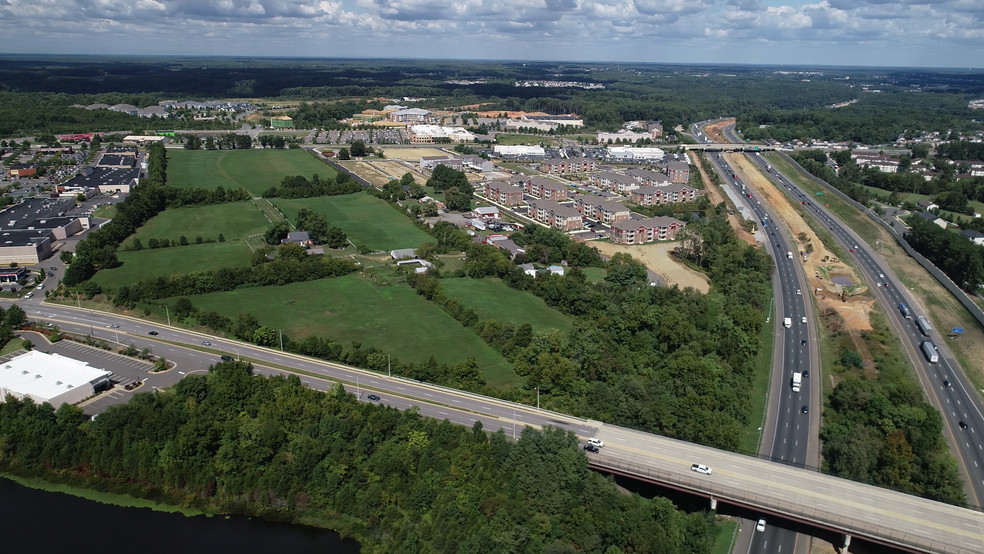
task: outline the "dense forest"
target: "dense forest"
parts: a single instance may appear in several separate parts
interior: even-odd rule
[[[850,140],[877,143],[922,130],[979,128],[967,107],[967,100],[984,92],[984,76],[961,72],[816,68],[806,80],[797,72],[757,66],[563,63],[527,62],[396,60],[313,60],[225,58],[145,58],[113,59],[102,57],[0,57],[0,136],[168,127],[170,120],[142,119],[104,110],[87,111],[69,107],[74,104],[128,103],[143,107],[165,99],[274,98],[308,101],[294,114],[298,127],[337,127],[337,120],[367,108],[378,108],[388,99],[414,98],[418,107],[448,109],[479,103],[483,110],[518,110],[581,114],[589,128],[614,129],[632,119],[662,120],[666,129],[724,115],[736,116],[746,138]],[[587,83],[604,89],[552,87],[516,87],[516,81],[546,79]],[[227,128],[228,122],[181,120],[182,128]],[[865,85],[879,88],[880,94],[862,94]],[[828,106],[854,100],[858,103],[834,110]],[[460,79],[473,80],[471,85],[451,84]]]
[[[910,227],[906,234],[906,240],[913,248],[928,259],[962,288],[975,293],[984,283],[984,247],[977,245],[958,233],[946,230],[915,215],[907,217],[906,222]]]
[[[469,429],[385,406],[359,402],[339,386],[326,393],[306,388],[296,376],[267,378],[252,375],[248,365],[230,361],[213,367],[206,376],[187,376],[171,392],[138,394],[128,403],[112,407],[90,422],[77,407],[66,405],[58,408],[10,399],[0,405],[0,470],[55,479],[221,513],[255,514],[270,519],[326,526],[361,541],[363,552],[511,553],[516,552],[641,552],[690,554],[709,552],[712,521],[707,514],[684,515],[666,500],[624,494],[602,476],[592,472],[574,434],[550,427],[541,432],[526,428],[516,443],[501,432],[487,435],[478,424]]]

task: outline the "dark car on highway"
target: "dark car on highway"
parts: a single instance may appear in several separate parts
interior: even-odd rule
[[[148,332],[148,334],[152,336],[157,336],[159,333],[156,331],[153,330]]]
[[[380,399],[380,397],[374,394],[371,394],[367,396],[368,400],[373,401],[379,401]]]
[[[595,453],[599,452],[600,450],[598,447],[593,444],[588,443],[583,446],[584,450]]]
[[[229,362],[234,361],[234,358],[232,356],[226,355],[222,355],[220,359],[224,362]]]

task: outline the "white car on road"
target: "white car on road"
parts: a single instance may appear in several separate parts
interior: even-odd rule
[[[712,469],[707,466],[703,464],[692,464],[691,470],[703,474],[708,475],[712,475]]]
[[[592,438],[588,439],[587,443],[595,446],[599,448],[605,447],[604,446],[604,442],[599,439],[595,438]]]

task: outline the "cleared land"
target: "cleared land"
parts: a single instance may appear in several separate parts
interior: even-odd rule
[[[678,285],[682,289],[689,286],[703,293],[707,293],[710,288],[710,282],[707,276],[671,258],[669,252],[678,246],[675,242],[640,245],[624,245],[601,242],[591,243],[604,255],[609,257],[619,252],[627,253],[664,279],[668,286]]]
[[[193,151],[192,150],[168,150],[168,185],[179,187],[213,189],[219,186],[235,189],[242,188],[257,196],[270,187],[279,184],[283,177],[293,175],[302,175],[310,179],[315,173],[324,178],[333,178],[338,173],[334,168],[318,160],[308,151],[301,149],[272,149]]]
[[[193,297],[192,301],[200,310],[213,310],[235,319],[242,312],[250,312],[258,317],[262,325],[280,329],[295,339],[313,336],[329,337],[350,349],[353,341],[359,342],[365,347],[373,346],[404,361],[425,362],[432,354],[439,362],[456,363],[474,357],[490,385],[505,385],[517,382],[518,378],[501,355],[435,305],[420,296],[407,285],[379,286],[360,273],[339,278],[297,283],[280,287],[248,288]]]
[[[351,242],[361,249],[379,250],[384,251],[403,248],[415,248],[425,242],[435,242],[435,239],[415,226],[409,219],[392,208],[384,201],[363,193],[348,194],[350,195],[290,200],[280,199],[271,199],[274,205],[278,207],[290,221],[296,221],[296,214],[302,207],[324,215],[330,225],[338,226],[347,234]]]
[[[399,148],[392,147],[388,148],[384,148],[384,153],[387,158],[415,162],[419,162],[421,157],[425,157],[447,155],[447,153],[435,148]]]
[[[976,321],[951,294],[901,248],[892,236],[880,226],[873,223],[865,216],[831,193],[823,196],[834,213],[863,237],[871,248],[885,260],[887,266],[909,290],[917,301],[913,307],[917,313],[928,314],[936,329],[964,328],[964,335],[958,339],[937,333],[935,341],[944,341],[957,358],[968,376],[980,391],[984,388],[984,333]],[[773,166],[791,176],[799,172],[778,155],[769,154],[765,156]],[[823,189],[807,179],[796,179],[797,184],[812,194]]]
[[[98,272],[93,280],[102,287],[113,288],[166,275],[216,269],[224,267],[241,267],[249,265],[251,250],[243,240],[247,236],[263,233],[269,226],[267,219],[250,201],[169,209],[154,217],[144,225],[130,238],[123,243],[129,247],[135,238],[140,240],[145,249],[137,251],[119,250],[117,254],[122,266]],[[173,246],[166,248],[148,249],[150,239],[167,239],[173,244],[179,244],[180,236],[185,236],[190,244],[186,246]],[[197,235],[210,242],[195,244]],[[225,242],[217,242],[219,233],[223,235]]]
[[[571,329],[573,322],[569,317],[550,307],[541,299],[531,294],[513,289],[500,280],[487,278],[483,279],[457,278],[441,280],[446,293],[467,308],[474,310],[481,319],[491,319],[504,323],[510,323],[517,327],[528,322],[535,331],[560,330],[565,332]]]
[[[251,252],[248,246],[243,242],[212,243],[135,251],[118,251],[118,258],[122,265],[112,269],[99,271],[92,280],[104,288],[116,288],[140,281],[173,274],[182,274],[227,267],[244,267],[249,265]]]
[[[192,206],[169,209],[156,216],[139,228],[135,234],[123,244],[129,245],[134,237],[140,239],[146,248],[148,239],[155,238],[159,240],[165,238],[175,242],[184,234],[192,243],[198,235],[207,240],[217,240],[220,233],[229,241],[264,232],[270,224],[265,215],[250,201],[237,202],[199,206]]]
[[[820,310],[832,309],[838,313],[852,333],[871,330],[869,314],[875,303],[873,298],[867,294],[868,290],[852,266],[841,261],[839,250],[830,251],[801,214],[802,206],[794,204],[742,155],[725,153],[730,164],[735,167],[742,181],[752,187],[763,201],[769,204],[790,231],[793,244],[797,245],[797,252],[793,252],[803,264],[809,286],[809,291],[816,296]],[[838,284],[833,281],[834,276],[849,280],[853,285],[849,286]],[[841,293],[845,294],[845,301],[840,300]]]

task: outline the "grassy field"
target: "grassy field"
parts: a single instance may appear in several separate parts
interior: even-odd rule
[[[737,521],[733,519],[719,517],[715,523],[715,535],[714,542],[712,549],[712,554],[730,554],[738,527]]]
[[[352,274],[344,277],[292,284],[281,287],[249,288],[194,297],[193,302],[199,310],[213,310],[235,319],[239,313],[247,311],[257,316],[262,325],[283,330],[287,334],[297,339],[312,335],[332,338],[350,349],[353,341],[361,342],[364,347],[373,346],[404,361],[424,362],[433,354],[439,362],[458,363],[469,357],[476,359],[490,385],[516,384],[518,380],[510,365],[500,355],[469,330],[462,327],[439,307],[427,301],[406,285],[378,286],[361,274]]]
[[[588,282],[593,283],[599,283],[603,282],[607,274],[607,270],[603,268],[590,267],[582,268],[582,270],[585,274]]]
[[[530,323],[535,331],[546,331],[552,329],[557,329],[565,332],[570,330],[573,322],[571,318],[546,305],[543,300],[531,294],[513,289],[498,279],[485,279],[456,278],[441,280],[446,293],[467,308],[474,310],[481,319],[490,319],[505,323],[511,323],[517,327],[525,323]]]
[[[384,251],[403,248],[415,248],[424,242],[437,242],[431,236],[416,227],[409,219],[392,208],[383,201],[366,194],[356,193],[350,195],[291,200],[281,199],[272,199],[273,203],[281,210],[290,221],[295,221],[297,213],[302,207],[324,215],[330,225],[340,227],[354,244],[360,248]]]
[[[192,243],[198,235],[207,240],[217,240],[219,233],[223,234],[226,241],[238,240],[251,235],[265,232],[270,225],[267,217],[250,201],[237,202],[200,206],[193,206],[169,209],[156,216],[139,228],[132,238],[123,243],[128,247],[133,238],[139,238],[146,248],[148,239],[154,238],[159,239],[167,238],[173,242],[177,241],[183,234]]]
[[[92,280],[104,288],[115,288],[140,281],[173,274],[179,274],[225,267],[244,267],[250,265],[251,251],[243,241],[212,243],[135,251],[118,251],[118,257],[122,265],[112,269],[99,271]]]
[[[284,176],[302,175],[310,179],[314,173],[323,178],[333,178],[338,173],[334,168],[318,160],[306,150],[298,149],[277,150],[273,149],[199,151],[179,150],[168,150],[168,184],[179,187],[213,189],[219,186],[236,189],[242,188],[259,197],[263,191],[278,184]]]

